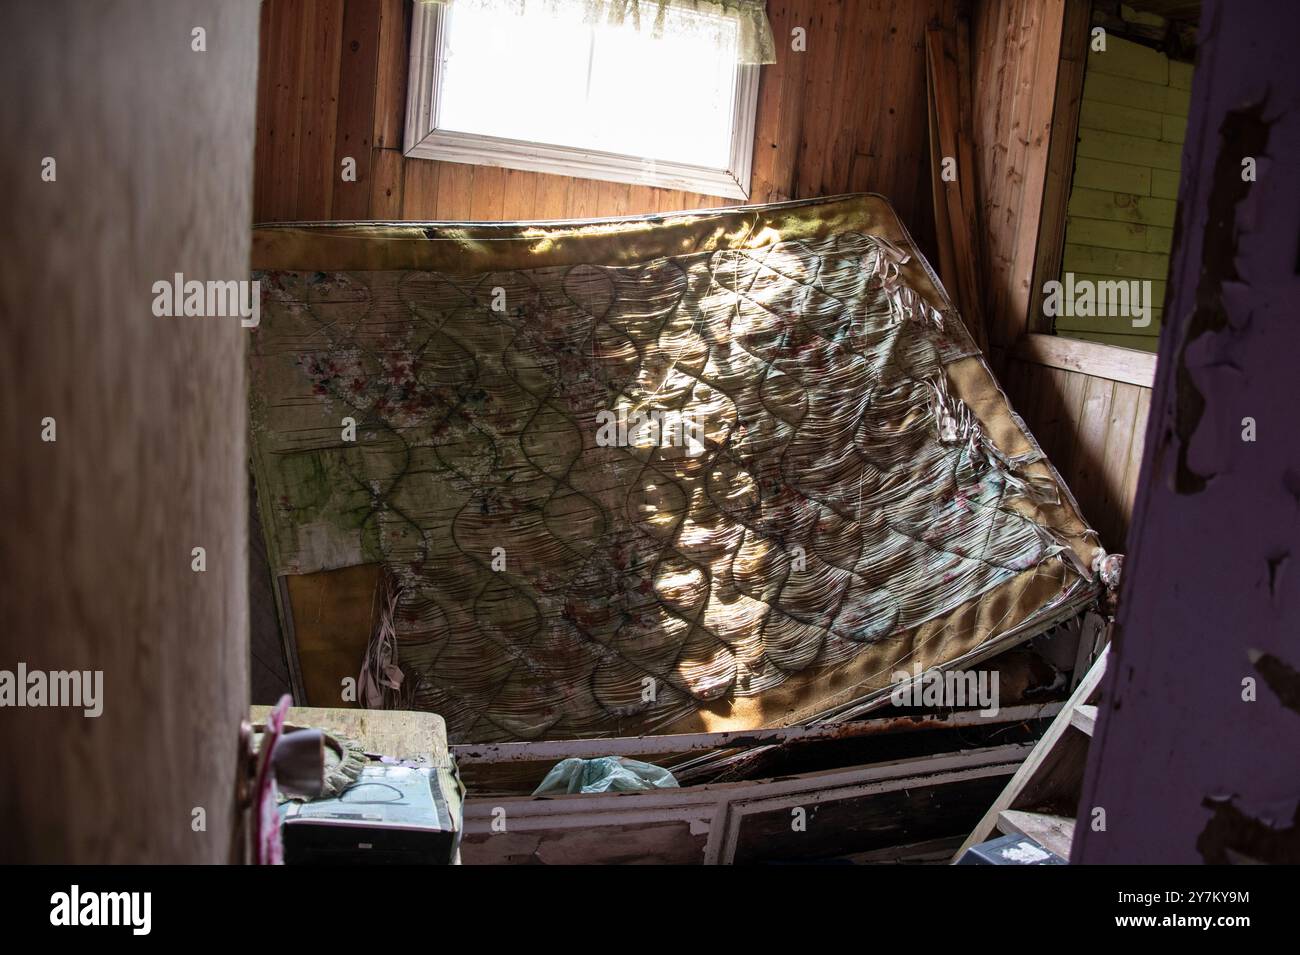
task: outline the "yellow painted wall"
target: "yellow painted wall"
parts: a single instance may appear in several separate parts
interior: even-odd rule
[[[1109,35],[1104,53],[1090,50],[1086,70],[1075,165],[1067,213],[1063,272],[1073,272],[1077,280],[1151,279],[1153,306],[1151,325],[1135,329],[1128,317],[1056,317],[1056,331],[1065,336],[1154,351],[1160,325],[1174,219],[1182,144],[1187,120],[1192,72],[1191,64],[1174,61],[1154,49]]]

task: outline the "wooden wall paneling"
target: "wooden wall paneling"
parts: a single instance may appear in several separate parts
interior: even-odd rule
[[[1024,419],[1045,455],[1055,464],[1052,454],[1052,443],[1053,431],[1057,423],[1052,411],[1052,388],[1048,379],[1048,370],[1039,365],[1025,363],[1030,370],[1023,394],[1016,396],[1010,404]]]
[[[1105,53],[1089,53],[1079,120],[1078,157],[1067,212],[1065,266],[1097,282],[1139,276],[1162,280],[1167,273],[1176,204],[1179,161],[1187,112],[1186,87],[1192,66],[1168,59],[1164,54],[1120,37],[1112,37]],[[1162,310],[1156,307],[1146,328],[1136,328],[1124,317],[1057,317],[1058,334],[1155,352],[1162,323]],[[1165,282],[1159,281],[1158,295],[1163,296]]]
[[[811,52],[793,52],[791,31],[796,27],[811,28],[806,4],[797,0],[787,0],[783,6],[784,16],[776,42],[779,71],[760,90],[759,119],[763,121],[756,142],[756,151],[762,151],[765,143],[769,143],[773,154],[766,165],[769,188],[768,201],[781,201],[795,197],[795,166],[808,106],[803,93]],[[762,104],[767,97],[775,100],[776,129],[766,126],[767,117]],[[763,67],[765,72],[777,67]],[[812,38],[810,45],[821,41]],[[774,33],[779,27],[773,22]],[[754,196],[755,201],[764,201]]]
[[[1077,494],[1077,476],[1075,465],[1077,458],[1077,433],[1084,406],[1086,386],[1090,378],[1084,374],[1065,372],[1061,395],[1062,423],[1056,466],[1066,478],[1068,486]]]
[[[267,167],[264,193],[266,198],[260,209],[264,221],[289,220],[295,218],[298,186],[298,166],[300,155],[297,145],[298,121],[302,98],[306,39],[302,27],[307,5],[305,0],[277,0],[271,7],[271,31],[266,41],[270,47],[271,81],[268,89],[269,101],[263,109],[270,114],[266,129],[267,143]]]
[[[437,208],[442,164],[423,161],[408,161],[404,164],[403,187],[400,218],[414,220],[426,220],[439,218]]]
[[[377,220],[397,220],[402,218],[402,211],[404,184],[404,159],[399,150],[372,148],[371,155],[369,201],[369,215],[362,217]]]
[[[376,97],[376,82],[381,23],[373,4],[347,0],[344,10],[338,88],[338,100],[334,163],[332,169],[335,180],[331,218],[342,220],[369,218],[372,198],[371,175],[372,151]],[[356,182],[341,181],[342,162],[348,157],[354,158],[356,165]]]
[[[374,144],[380,148],[403,149],[407,78],[409,65],[409,3],[403,0],[349,0],[350,4],[360,3],[379,19],[377,58],[376,93],[373,138]]]
[[[958,110],[958,167],[962,183],[961,194],[961,209],[966,228],[968,246],[966,267],[974,276],[968,307],[975,310],[971,323],[979,328],[978,341],[988,355],[988,332],[984,312],[983,234],[983,228],[979,212],[978,195],[979,185],[974,156],[975,144],[973,121],[973,67],[970,45],[971,24],[964,12],[955,19]]]
[[[1003,0],[986,0],[978,6],[974,27],[973,65],[975,70],[977,95],[974,117],[977,142],[980,146],[976,153],[979,174],[981,218],[987,231],[984,266],[987,282],[985,286],[986,314],[992,318],[999,300],[997,275],[1006,266],[1002,259],[1002,236],[1005,232],[1004,194],[1007,186],[1000,170],[1005,165],[1009,139],[1002,127],[1007,120],[1010,104],[1011,72],[1006,66],[1004,53],[1013,5]],[[1001,331],[994,335],[990,327],[991,345],[1006,348]],[[1005,104],[1003,109],[994,108],[995,104]]]
[[[564,219],[572,205],[572,193],[574,186],[574,180],[568,177],[550,176],[539,176],[535,201],[536,217],[540,219]],[[663,190],[652,190],[656,195],[652,198],[650,207],[646,211],[663,207],[658,204],[661,200],[657,194]]]
[[[1141,392],[1150,391],[1128,383],[1115,382],[1107,423],[1101,473],[1098,485],[1097,510],[1103,544],[1108,550],[1123,551],[1128,509],[1123,496],[1126,477],[1131,461],[1132,448],[1137,425],[1137,410]]]
[[[603,215],[616,216],[625,215],[629,212],[630,185],[625,183],[601,182],[598,193],[598,203]]]
[[[401,157],[409,35],[408,4],[398,0],[267,0],[263,7],[262,80],[258,103],[257,220],[356,218],[389,219],[420,214],[465,219],[475,207],[485,217],[498,207],[495,174],[476,179],[472,168],[440,162],[432,213],[424,187],[435,179],[429,170],[417,170],[408,177],[418,188],[409,200],[403,198],[407,164],[422,162]],[[946,23],[955,4],[950,0],[915,3],[892,0],[876,5],[838,0],[770,0],[778,63],[764,68],[760,84],[751,203],[847,191],[877,191],[889,197],[927,255],[934,253],[926,159],[926,117],[914,107],[924,96],[923,26],[938,11]],[[509,174],[502,185],[499,218],[573,218],[727,206],[730,200],[663,189],[648,189],[531,174]],[[358,183],[340,183],[340,163],[347,154],[357,159]],[[790,30],[799,25],[809,31],[807,52],[790,50]],[[321,119],[335,112],[333,134]],[[489,196],[473,196],[485,185]]]
[[[1068,383],[1066,371],[1039,366],[1038,385],[1039,392],[1036,399],[1038,417],[1042,434],[1035,432],[1045,453],[1054,466],[1059,469],[1063,467],[1062,450],[1066,442],[1065,435],[1073,433],[1073,422],[1067,419],[1065,407]]]
[[[526,171],[505,169],[504,200],[502,217],[507,220],[530,220],[536,218],[536,201],[538,180],[542,177],[538,174]]]
[[[1048,370],[1039,365],[1026,363],[1029,372],[1024,387],[1024,420],[1045,454],[1050,459],[1047,443],[1051,434],[1060,433],[1060,416],[1053,416],[1054,409],[1061,406],[1052,404],[1054,393],[1048,379]],[[1013,405],[1018,411],[1020,405]]]
[[[1103,505],[1101,488],[1104,472],[1104,459],[1107,429],[1115,382],[1103,378],[1080,376],[1085,378],[1080,416],[1076,420],[1077,431],[1071,467],[1071,479],[1067,482],[1076,496],[1089,523],[1100,530]]]
[[[1031,366],[1024,362],[1018,361],[1009,361],[1001,381],[1002,387],[1007,395],[1014,409],[1024,416],[1030,412],[1028,401],[1028,380]]]
[[[1041,210],[1063,22],[1065,0],[987,0],[977,8],[975,58],[977,100],[975,104],[976,155],[986,240],[986,318],[991,342],[1004,347],[1014,343],[1024,331]]]
[[[273,14],[274,6],[268,3],[262,3],[259,15],[259,45],[254,172],[254,222],[266,221],[271,171],[274,166],[271,153],[272,136],[271,111],[274,87],[280,76],[279,71],[273,68],[272,55],[279,51],[278,33],[280,22]]]
[[[973,211],[975,204],[964,197],[977,187],[973,166],[964,167],[956,161],[960,158],[960,98],[955,28],[944,29],[936,25],[926,30],[927,78],[931,137],[931,176],[933,187],[936,239],[942,259],[948,259],[943,272],[944,282],[974,340],[987,353],[987,343],[979,298],[979,264],[976,258],[976,222],[967,219],[968,210]],[[945,181],[942,175],[942,160],[952,158],[956,166],[956,179]]]
[[[929,123],[929,161],[935,229],[935,243],[937,251],[937,260],[934,264],[949,296],[960,310],[960,288],[957,279],[957,261],[954,246],[947,199],[947,184],[942,179],[943,150],[942,145],[943,135],[940,131],[935,91],[931,89],[927,98],[927,112]],[[1013,368],[1020,363],[1013,363],[1007,368]]]
[[[1152,399],[1152,389],[1142,388],[1139,393],[1135,414],[1133,437],[1128,457],[1121,500],[1125,534],[1123,549],[1128,552],[1132,547],[1131,542],[1132,519],[1145,446],[1145,440]]]
[[[298,185],[295,203],[295,219],[309,219],[327,217],[331,208],[334,185],[340,176],[333,165],[337,123],[337,102],[343,29],[343,0],[309,0],[307,10],[300,26],[303,32],[302,47],[304,53],[302,98],[298,110]]]
[[[844,6],[836,36],[835,75],[833,82],[839,95],[832,96],[826,111],[828,126],[820,161],[821,169],[819,179],[822,195],[850,192],[850,175],[856,150],[857,132],[866,103],[866,76],[874,30],[881,28],[874,13],[866,4],[852,3]]]
[[[652,187],[639,185],[632,185],[629,191],[628,214],[645,214],[656,210],[657,196],[656,190]]]
[[[842,4],[803,5],[803,14],[808,23],[808,50],[802,53],[791,52],[792,56],[806,58],[806,62],[801,102],[804,108],[795,162],[795,175],[793,183],[793,198],[802,198],[821,194],[821,160],[830,127],[830,105],[835,99],[838,66],[837,57]]]
[[[475,168],[474,185],[470,198],[470,219],[477,221],[501,220],[504,216],[506,171],[500,167],[486,166],[479,166]]]
[[[974,177],[973,142],[974,107],[973,102],[974,66],[971,45],[973,27],[967,10],[963,7],[957,14],[955,19],[957,72],[959,79],[959,130],[966,152],[961,158],[959,165]],[[973,199],[976,189],[971,189],[970,193]],[[972,216],[972,221],[978,221]]]
[[[574,180],[571,196],[570,218],[589,218],[599,215],[599,183],[592,180]]]
[[[472,204],[476,167],[465,164],[451,163],[443,163],[439,184],[436,218],[450,221],[472,219]],[[423,163],[428,161],[422,160],[408,160],[409,163]]]
[[[778,186],[777,158],[781,155],[780,142],[782,134],[788,127],[781,120],[781,110],[788,78],[796,62],[803,61],[790,50],[790,3],[786,0],[769,0],[768,11],[776,48],[776,62],[761,68],[759,92],[755,125],[755,138],[751,179],[751,202],[779,201],[774,197],[787,195]]]
[[[934,13],[924,4],[896,5],[892,13],[895,20],[890,32],[883,37],[885,62],[889,64],[885,86],[892,98],[876,151],[887,160],[881,171],[891,181],[897,181],[899,196],[911,196],[909,205],[917,225],[914,234],[923,250],[933,247],[932,202],[924,164],[925,156],[924,142],[928,133],[926,116],[912,105],[925,95],[925,55],[924,32]],[[943,13],[941,21],[947,30],[952,28],[953,17],[948,0],[938,4]]]
[[[1107,550],[1123,551],[1135,489],[1151,389],[1142,386],[1048,366],[1022,357],[1010,357],[1001,379],[1014,408],[1024,419],[1043,451],[1077,498],[1086,519],[1097,530]]]

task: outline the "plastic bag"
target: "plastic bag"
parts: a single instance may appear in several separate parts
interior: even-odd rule
[[[583,793],[626,792],[678,787],[678,783],[669,770],[647,763],[619,757],[601,757],[592,759],[570,758],[562,761],[552,768],[534,792],[533,796]]]

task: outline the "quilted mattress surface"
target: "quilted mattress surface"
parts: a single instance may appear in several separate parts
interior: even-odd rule
[[[826,716],[887,691],[896,672],[959,663],[1043,629],[1096,595],[1088,564],[1096,539],[1007,401],[933,275],[884,198],[865,196],[588,223],[289,225],[258,229],[254,253],[263,311],[250,348],[253,458],[273,572],[291,576],[371,563],[380,568],[361,702],[433,710],[445,717],[451,740],[481,742],[774,726]]]

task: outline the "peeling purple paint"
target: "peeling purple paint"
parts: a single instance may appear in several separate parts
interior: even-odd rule
[[[1085,782],[1072,858],[1085,863],[1152,862],[1299,861],[1300,715],[1287,706],[1300,660],[1300,576],[1291,565],[1300,543],[1300,96],[1295,40],[1300,34],[1300,4],[1207,0],[1204,11],[1158,370],[1115,640]],[[1254,154],[1258,180],[1241,182],[1241,158]],[[1106,832],[1091,829],[1092,807],[1105,808]],[[1256,422],[1256,441],[1243,441],[1243,418]],[[1243,679],[1255,683],[1256,701],[1243,701]]]

